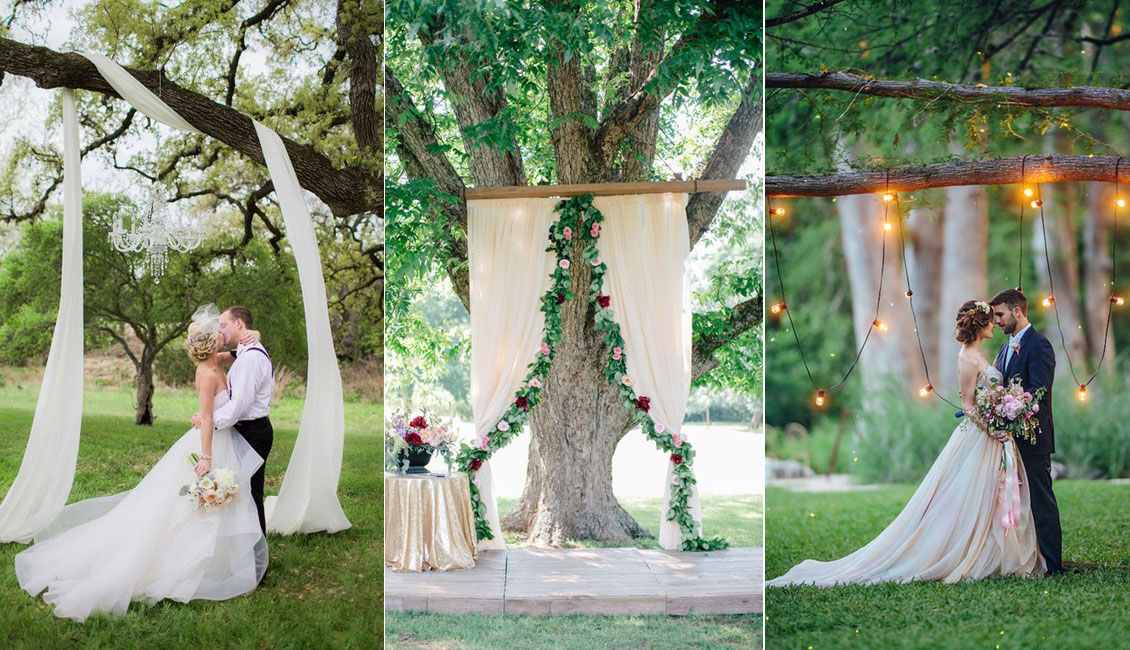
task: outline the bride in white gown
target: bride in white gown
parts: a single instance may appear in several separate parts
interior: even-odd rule
[[[210,416],[199,427],[184,433],[133,489],[116,495],[80,501],[64,508],[58,518],[35,538],[34,545],[15,556],[15,568],[20,586],[33,596],[45,591],[42,598],[53,607],[56,616],[82,621],[95,612],[124,613],[132,600],[154,603],[163,599],[185,602],[196,599],[223,600],[253,591],[267,569],[267,547],[250,494],[250,478],[264,461],[232,428],[213,430]],[[230,399],[217,351],[223,342],[214,308],[201,308],[189,328],[185,346],[197,366],[196,377],[201,413],[211,413]],[[234,470],[238,486],[235,500],[219,508],[201,511],[179,489],[195,481],[198,473],[187,459],[194,453],[212,457],[212,467]]]
[[[966,417],[959,424],[916,492],[895,520],[870,543],[846,557],[832,561],[806,560],[779,577],[767,582],[768,587],[801,584],[828,586],[836,584],[923,581],[955,582],[1011,574],[1044,574],[1045,562],[1039,553],[1022,463],[1014,442],[996,432],[989,432],[977,413],[975,391],[1004,380],[1000,372],[990,364],[981,349],[981,342],[993,336],[992,312],[987,303],[968,301],[959,309],[955,337],[963,344],[958,356],[962,402]],[[1006,523],[1002,462],[1003,444],[1010,445],[1017,465],[1015,476],[1020,477],[1018,517]]]

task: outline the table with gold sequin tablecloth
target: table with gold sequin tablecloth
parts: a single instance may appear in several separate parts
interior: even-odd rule
[[[476,547],[475,521],[470,498],[468,475],[460,473],[444,476],[421,474],[386,474],[384,493],[385,567],[402,572],[435,570],[444,571],[475,567]]]

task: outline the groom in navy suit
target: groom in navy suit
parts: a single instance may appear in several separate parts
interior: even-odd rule
[[[997,356],[994,365],[1004,376],[1006,385],[1019,377],[1024,390],[1032,393],[1043,387],[1045,392],[1039,403],[1040,410],[1037,416],[1039,429],[1035,443],[1019,438],[1016,442],[1025,467],[1029,488],[1032,513],[1040,552],[1047,563],[1048,576],[1062,571],[1062,537],[1058,506],[1052,487],[1050,455],[1055,452],[1052,407],[1052,387],[1054,379],[1055,353],[1049,340],[1033,328],[1027,319],[1028,301],[1020,290],[1010,289],[998,293],[990,302],[995,323],[1010,337]]]

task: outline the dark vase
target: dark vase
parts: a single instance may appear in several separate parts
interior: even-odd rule
[[[432,452],[425,448],[411,447],[405,451],[401,452],[401,460],[406,455],[409,462],[408,474],[413,474],[428,473],[426,467],[432,457]]]

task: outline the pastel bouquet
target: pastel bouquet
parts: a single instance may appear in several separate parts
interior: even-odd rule
[[[1037,417],[1040,408],[1039,403],[1045,392],[1044,387],[1033,392],[1025,391],[1017,377],[1008,385],[995,383],[979,391],[977,395],[978,412],[990,429],[1005,432],[1015,439],[1023,439],[1034,444],[1040,429]]]
[[[385,445],[386,470],[395,473],[406,473],[412,468],[421,468],[426,465],[432,454],[440,453],[450,467],[452,454],[456,448],[458,440],[450,421],[429,415],[425,412],[410,418],[404,413],[394,415],[386,428]]]
[[[225,506],[236,498],[238,491],[235,472],[226,468],[221,468],[209,471],[192,483],[182,486],[179,492],[180,496],[188,496],[194,503],[199,510],[210,510],[220,508]],[[200,456],[194,452],[187,457],[187,462],[194,467],[200,460]]]

